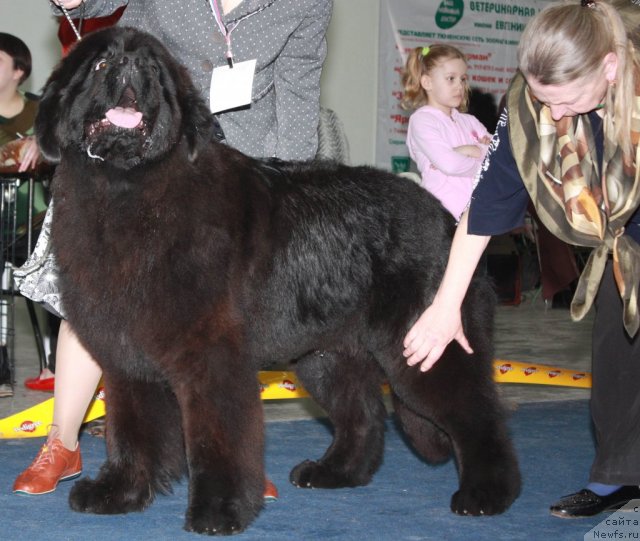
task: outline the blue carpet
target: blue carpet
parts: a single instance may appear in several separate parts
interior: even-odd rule
[[[424,464],[407,447],[392,420],[388,421],[384,464],[369,486],[335,491],[297,489],[288,483],[288,471],[301,460],[320,456],[331,440],[327,425],[319,420],[268,423],[267,428],[267,466],[269,475],[279,488],[281,499],[268,505],[248,531],[235,537],[240,540],[284,541],[321,539],[346,541],[379,540],[533,540],[579,540],[605,517],[569,521],[550,517],[547,507],[560,496],[574,491],[585,485],[593,453],[587,401],[523,404],[511,417],[510,426],[520,459],[524,482],[522,494],[506,514],[494,517],[459,517],[449,512],[449,500],[457,485],[457,476],[453,462],[436,467]],[[158,497],[148,511],[120,516],[100,516],[75,513],[68,508],[67,499],[72,482],[62,483],[54,493],[39,497],[18,496],[10,493],[14,478],[35,455],[43,439],[0,440],[0,488],[0,538],[4,541],[17,540],[40,541],[164,540],[199,539],[196,535],[182,530],[187,499],[187,483],[176,484],[173,495]],[[84,435],[82,441],[85,474],[94,477],[105,456],[104,440]]]

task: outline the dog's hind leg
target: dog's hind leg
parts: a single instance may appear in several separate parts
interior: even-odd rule
[[[189,373],[175,388],[181,411],[189,473],[189,502],[185,523],[185,530],[212,535],[237,533],[245,529],[262,509],[265,483],[264,458],[264,425],[257,373],[241,355],[231,353],[227,346],[218,346],[206,356],[199,352],[197,360],[192,354],[189,360]]]
[[[451,441],[448,435],[434,424],[430,420],[420,416],[411,410],[400,400],[396,394],[392,392],[393,403],[394,411],[402,428],[415,450],[428,461],[432,463],[439,463],[445,461],[452,456],[453,452]]]
[[[71,508],[77,511],[104,514],[124,513],[143,510],[152,502],[157,492],[166,493],[171,491],[171,482],[179,478],[186,471],[179,413],[175,397],[166,384],[137,381],[126,377],[116,378],[106,372],[104,376],[107,407],[106,428],[107,459],[101,468],[96,479],[84,478],[75,483],[70,492],[69,500]]]
[[[384,443],[384,421],[386,413],[381,390],[381,372],[375,362],[365,354],[358,358],[332,352],[317,352],[307,356],[297,363],[296,372],[303,386],[327,413],[334,427],[333,441],[322,458],[316,461],[306,460],[295,467],[290,474],[290,481],[297,486],[307,488],[333,488],[358,486],[367,484],[381,463]]]
[[[398,359],[396,368],[389,375],[390,385],[409,409],[432,422],[450,438],[458,464],[460,483],[459,490],[452,496],[451,508],[455,513],[474,515],[503,513],[520,493],[520,474],[516,456],[508,434],[505,412],[501,405],[495,386],[491,380],[490,362],[476,354],[468,355],[456,344],[452,342],[435,366],[424,374],[415,368],[406,366],[404,359]]]

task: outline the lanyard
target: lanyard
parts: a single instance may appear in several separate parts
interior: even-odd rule
[[[226,57],[230,68],[233,68],[233,59],[231,43],[231,33],[238,25],[240,21],[237,21],[231,24],[227,27],[223,22],[218,2],[218,0],[209,0],[213,13],[215,19],[219,29],[225,40],[227,47]]]
[[[243,20],[259,13],[274,4],[275,0],[272,0],[259,7],[254,11],[243,16],[228,25],[228,26],[224,24],[221,13],[219,4],[219,0],[209,0],[210,5],[215,19],[219,29],[225,40],[227,47],[226,57],[230,68],[233,68],[233,57],[231,43],[231,34]]]

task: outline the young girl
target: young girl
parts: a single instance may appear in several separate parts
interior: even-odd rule
[[[406,109],[416,109],[410,117],[406,142],[410,155],[421,173],[422,185],[440,200],[457,221],[469,202],[473,187],[473,179],[485,155],[491,138],[485,127],[472,115],[464,114],[468,101],[467,65],[464,53],[452,46],[441,44],[428,47],[418,47],[410,52],[402,77],[404,91],[402,106]]]

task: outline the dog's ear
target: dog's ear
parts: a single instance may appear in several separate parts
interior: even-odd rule
[[[60,143],[57,127],[60,125],[61,108],[60,103],[60,85],[57,77],[57,71],[54,71],[45,86],[43,94],[39,103],[38,112],[35,121],[35,132],[39,148],[46,160],[52,163],[59,163],[61,158]]]
[[[179,92],[179,100],[183,118],[182,132],[186,140],[188,146],[190,162],[197,158],[199,149],[212,143],[215,121],[209,109],[193,85],[185,69],[185,75],[178,80],[185,82]]]
[[[187,143],[189,151],[189,161],[195,161],[201,148],[208,145],[212,142],[214,126],[214,118],[209,109],[203,102],[200,97],[197,95],[192,97],[190,105],[185,109],[184,126],[184,133]]]

